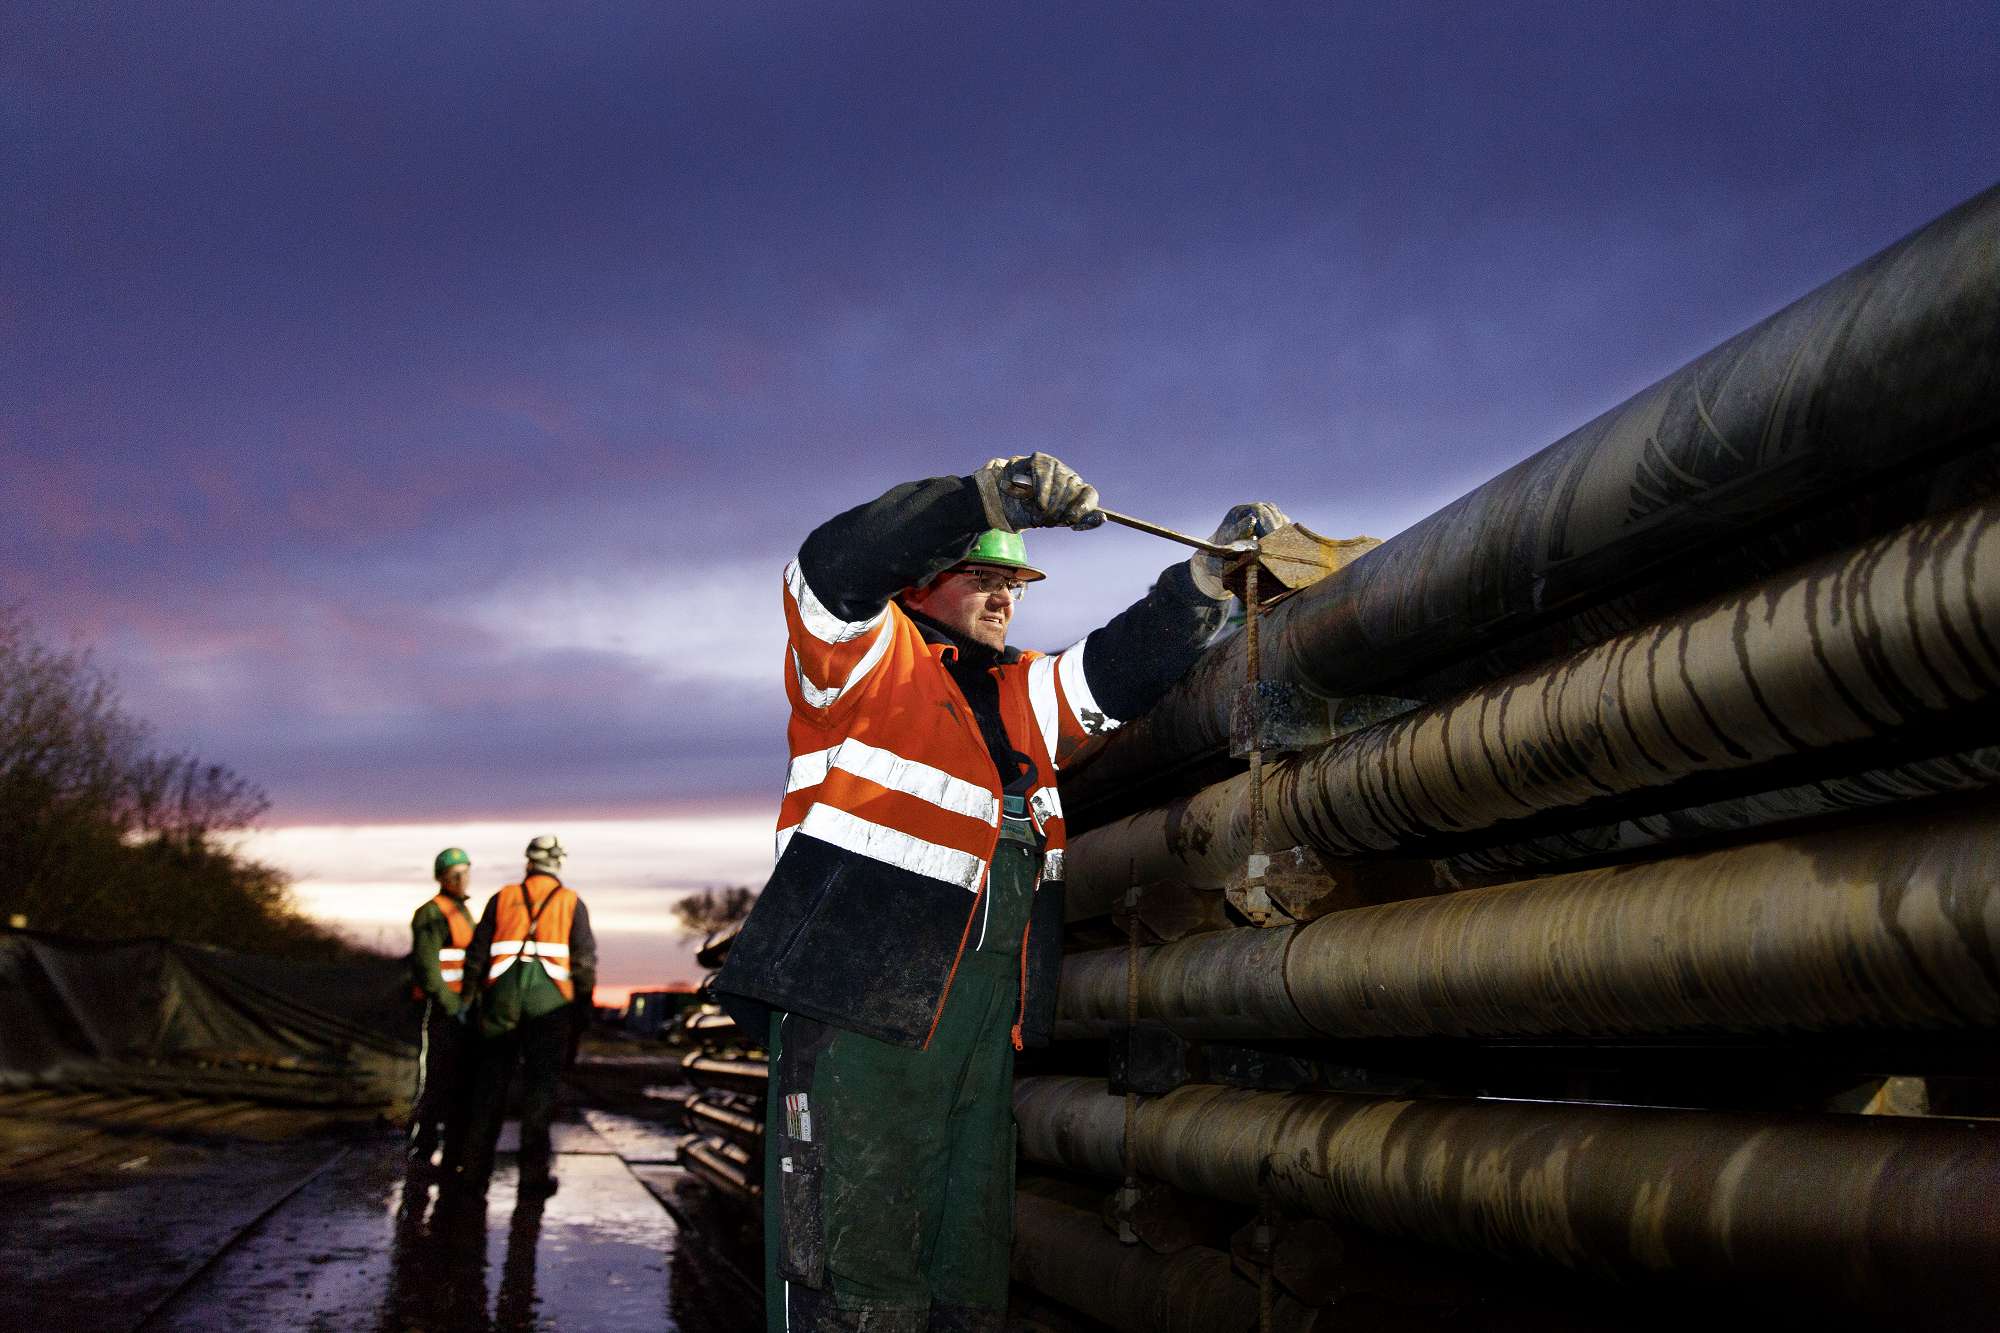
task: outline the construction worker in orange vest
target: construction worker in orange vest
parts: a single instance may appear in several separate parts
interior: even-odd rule
[[[1044,575],[1028,563],[1022,528],[1097,526],[1097,492],[1053,456],[996,458],[975,474],[909,483],[819,526],[785,572],[790,765],[778,822],[778,863],[714,984],[738,1024],[767,1033],[773,1068],[765,1142],[767,1322],[771,1330],[1000,1330],[1006,1305],[1013,1197],[1012,1071],[1015,1051],[1050,1036],[1061,950],[1064,823],[1057,773],[1079,744],[1146,710],[1193,662],[1226,613],[1222,560],[1210,555],[1170,567],[1141,600],[1072,647],[1053,656],[1019,651],[1005,642],[1017,600]],[[1226,515],[1217,543],[1269,532],[1285,519],[1270,505],[1241,505]]]
[[[413,997],[423,1002],[420,1059],[409,1129],[408,1162],[413,1171],[428,1170],[448,1121],[462,1112],[467,1082],[470,1038],[463,1023],[463,971],[466,952],[475,930],[466,905],[471,863],[465,850],[450,846],[435,856],[433,870],[439,891],[412,915]]]
[[[475,1025],[480,1038],[470,1106],[463,1136],[452,1143],[447,1154],[453,1180],[483,1190],[490,1175],[516,1063],[521,1070],[520,1190],[530,1195],[554,1193],[550,1129],[556,1108],[559,1078],[592,1014],[597,955],[586,906],[558,877],[566,853],[556,836],[541,835],[528,842],[523,881],[505,886],[489,901],[466,953],[466,993],[477,998]]]

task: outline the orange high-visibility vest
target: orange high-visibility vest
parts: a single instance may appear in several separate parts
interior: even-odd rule
[[[475,928],[462,903],[441,891],[429,901],[438,907],[448,925],[450,945],[438,948],[437,956],[441,980],[453,993],[462,993],[464,962]],[[422,987],[412,987],[416,999],[425,999]]]
[[[794,561],[785,571],[790,764],[776,832],[779,859],[798,836],[829,844],[854,861],[880,863],[921,877],[946,914],[953,896],[938,889],[960,889],[964,928],[951,927],[963,955],[996,846],[1002,811],[1001,781],[979,723],[942,661],[957,649],[926,641],[916,623],[893,601],[866,621],[846,622],[820,602]],[[1055,655],[1009,651],[993,667],[1002,721],[1010,742],[1036,767],[1025,794],[1028,810],[1045,841],[1041,881],[1061,881],[1066,834],[1057,783],[1059,765],[1090,737],[1117,727],[1091,694],[1083,666],[1085,640]],[[931,1022],[933,1032],[946,997],[940,993]],[[1025,1006],[1027,935],[1021,945]],[[956,960],[943,982],[948,994]]]
[[[996,844],[1001,802],[990,753],[977,721],[938,659],[953,649],[928,643],[912,620],[893,602],[866,622],[843,622],[818,601],[794,561],[785,571],[785,609],[789,632],[786,688],[792,707],[788,735],[791,757],[776,836],[779,856],[794,834],[803,832],[854,853],[977,893]],[[1088,738],[1120,724],[1102,711],[1089,691],[1082,666],[1085,640],[1054,656],[1025,651],[994,668],[1007,736],[1038,766],[1027,800],[1045,840],[1044,880],[1063,878],[1064,825],[1056,778],[1060,763]]]
[[[507,884],[496,896],[496,920],[486,981],[489,986],[517,963],[532,962],[541,966],[566,1000],[575,1000],[570,968],[570,931],[578,899],[576,894],[551,876],[537,873],[528,875],[523,884]]]

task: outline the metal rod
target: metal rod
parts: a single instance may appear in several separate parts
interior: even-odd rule
[[[2000,1211],[1992,1203],[2000,1172],[2000,1133],[1980,1123],[1895,1117],[1742,1115],[1569,1105],[1407,1100],[1353,1095],[1276,1093],[1191,1084],[1142,1104],[1136,1129],[1144,1173],[1195,1193],[1254,1207],[1265,1162],[1272,1196],[1284,1208],[1412,1240],[1624,1278],[1751,1280],[1800,1295],[1896,1313],[1911,1327],[1945,1314],[1991,1313],[1993,1255],[2000,1252]],[[1115,1176],[1121,1139],[1117,1105],[1097,1078],[1032,1077],[1016,1083],[1015,1108],[1024,1158],[1067,1170]]]
[[[1734,553],[1779,523],[1905,480],[2000,438],[2000,188],[1990,189],[1531,457],[1275,609],[1267,626],[1274,679],[1329,697],[1408,693],[1398,688],[1413,678],[1551,627],[1616,598],[1627,599],[1604,623],[1561,632],[1539,655],[1562,650],[1561,634],[1596,636],[1651,619],[1686,597],[1687,577],[1698,556],[1722,582],[1741,581]],[[1240,640],[1218,645],[1147,716],[1109,736],[1098,754],[1064,774],[1073,831],[1096,805],[1110,805],[1203,757],[1226,752],[1235,687],[1244,679]],[[1824,532],[1787,562],[1884,527],[1883,516],[1863,506],[1845,532]],[[1917,514],[1937,502],[1933,488],[1912,487]]]
[[[1235,559],[1256,548],[1254,542],[1241,541],[1224,545],[1205,540],[1128,515],[1100,507],[1097,512],[1109,521],[1145,533],[1189,546],[1213,555]]]
[[[1261,700],[1251,699],[1251,746],[1248,758],[1249,800],[1249,859],[1252,880],[1262,877],[1259,860],[1266,851],[1263,812],[1263,760],[1261,730]],[[1260,606],[1259,595],[1259,568],[1254,560],[1245,566],[1245,623],[1247,683],[1254,688],[1263,677],[1259,639]]]
[[[1301,928],[1216,932],[1141,951],[1139,1015],[1191,1037],[1572,1037],[1875,1030],[1982,1029],[2000,1025],[2000,896],[2000,810],[1987,798],[1952,812],[1776,839],[1670,860],[1605,868],[1331,914]],[[1066,958],[1059,991],[1057,1036],[1074,1037],[1103,1032],[1126,1014],[1123,950],[1105,950]]]
[[[1255,541],[1240,541],[1225,545],[1215,543],[1100,506],[1094,511],[1104,519],[1128,528],[1192,547],[1217,556],[1234,558],[1256,549]],[[1032,475],[1024,473],[1008,478],[1008,487],[1018,496],[1031,499],[1036,492]]]

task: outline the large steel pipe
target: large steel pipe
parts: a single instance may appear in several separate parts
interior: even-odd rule
[[[1393,1236],[1619,1277],[1687,1276],[1784,1284],[1819,1297],[1895,1309],[1922,1327],[1930,1316],[1992,1310],[1994,1254],[2000,1253],[2000,1128],[1970,1122],[1857,1116],[1783,1117],[1541,1104],[1404,1100],[1350,1095],[1272,1093],[1194,1085],[1138,1103],[1132,1142],[1138,1171],[1195,1193],[1254,1206],[1263,1177],[1279,1205]],[[1022,1150],[1029,1160],[1116,1178],[1120,1173],[1125,1107],[1100,1079],[1045,1077],[1020,1080],[1014,1097]]]
[[[1695,557],[1707,555],[1727,574],[1726,553],[1773,526],[2000,436],[2000,190],[1999,186],[1977,196],[1434,514],[1270,613],[1262,643],[1266,675],[1324,696],[1408,692],[1409,681],[1642,585],[1682,581]],[[1246,673],[1241,638],[1215,648],[1144,720],[1112,735],[1099,753],[1065,778],[1065,801],[1079,812],[1227,746],[1230,704]]]
[[[1015,1199],[1015,1238],[1011,1261],[1012,1278],[1122,1333],[1251,1333],[1259,1327],[1259,1289],[1236,1274],[1229,1254],[1196,1245],[1165,1256],[1140,1245],[1121,1245],[1096,1214],[1026,1192]],[[1294,1333],[1331,1325],[1331,1315],[1305,1309],[1282,1295],[1275,1301],[1273,1328]]]
[[[1444,881],[1463,888],[1543,871],[1546,867],[1595,859],[1797,821],[1950,794],[1970,793],[2000,785],[2000,745],[1777,789],[1481,849],[1449,858],[1439,865]]]
[[[768,1090],[770,1073],[768,1063],[758,1059],[736,1059],[706,1051],[695,1051],[682,1061],[681,1074],[698,1089],[763,1096]]]
[[[688,1100],[683,1107],[683,1118],[689,1129],[696,1133],[722,1138],[753,1149],[761,1142],[763,1128],[762,1119],[730,1106],[696,1097]]]
[[[682,1145],[681,1162],[690,1172],[723,1193],[747,1200],[753,1200],[761,1196],[761,1185],[753,1172],[749,1154],[739,1146],[714,1138],[692,1137]]]
[[[1193,1037],[1585,1037],[2000,1027],[2000,818],[1991,799],[1952,812],[1754,843],[1671,860],[1611,867],[1331,914],[1303,927],[1222,931],[1140,951],[1139,1015]],[[1059,991],[1058,1035],[1090,1037],[1125,1021],[1127,951],[1114,949],[1066,958]]]
[[[1930,519],[1566,658],[1347,736],[1267,770],[1264,793],[1270,847],[1306,845],[1337,858],[1420,851],[1557,811],[1574,811],[1573,823],[1592,823],[1590,804],[1890,736],[1990,701],[2000,689],[2000,499]],[[1129,884],[1164,879],[1217,884],[1242,866],[1248,853],[1248,778],[1240,775],[1167,808],[1112,823],[1076,838],[1069,859],[1071,917],[1107,911]]]

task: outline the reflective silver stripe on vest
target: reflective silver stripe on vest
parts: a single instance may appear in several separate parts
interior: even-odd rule
[[[784,574],[786,587],[798,609],[801,621],[809,633],[822,642],[834,645],[851,642],[883,624],[890,613],[887,605],[873,617],[863,621],[845,621],[826,608],[810,587],[797,560],[787,564]]]
[[[1072,713],[1086,734],[1095,736],[1115,729],[1122,724],[1120,720],[1111,717],[1102,710],[1089,687],[1084,665],[1086,637],[1058,655],[1058,676],[1064,696]]]
[[[885,657],[892,635],[884,631],[876,640],[839,685],[822,688],[815,685],[802,669],[796,649],[791,650],[792,661],[802,695],[813,708],[823,709],[829,707],[866,676]]]
[[[838,769],[892,790],[916,797],[949,812],[975,818],[991,826],[998,826],[1000,804],[986,787],[954,776],[941,769],[850,737],[837,746],[796,756],[788,768],[786,794],[822,783],[831,769]]]
[[[1060,703],[1056,676],[1057,658],[1042,656],[1029,663],[1027,674],[1029,701],[1047,753],[1054,765],[1059,743]]]
[[[488,974],[488,981],[496,979],[523,958],[540,961],[545,971],[555,980],[569,980],[570,974],[568,967],[549,961],[553,959],[568,959],[570,951],[568,944],[552,943],[535,940],[509,939],[494,942],[492,946],[492,962]]]
[[[502,953],[520,953],[524,951],[530,956],[568,958],[569,946],[563,943],[554,943],[532,940],[511,939],[493,942],[492,951],[495,957]]]
[[[1084,666],[1084,657],[1089,640],[1088,636],[1056,655],[1037,658],[1028,667],[1028,692],[1036,723],[1053,763],[1062,739],[1062,708],[1066,705],[1086,735],[1096,735],[1116,729],[1122,723],[1102,711],[1089,687]]]
[[[814,805],[800,824],[779,832],[780,854],[794,832],[801,832],[847,851],[971,891],[977,891],[986,871],[986,863],[974,854],[936,844],[824,804]]]

